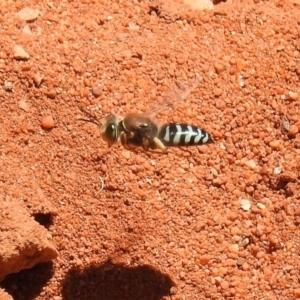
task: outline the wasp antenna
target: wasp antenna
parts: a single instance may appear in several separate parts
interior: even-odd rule
[[[98,126],[102,126],[102,124],[96,120],[92,120],[80,118],[78,120],[92,123],[97,125]]]
[[[83,107],[79,107],[80,110],[90,118],[90,119],[79,118],[79,120],[92,123],[96,124],[98,126],[102,126],[102,125],[97,119],[94,115],[85,108]]]

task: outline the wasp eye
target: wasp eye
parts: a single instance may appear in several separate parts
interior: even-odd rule
[[[104,132],[103,137],[109,144],[113,144],[117,139],[117,132],[116,125],[113,123],[109,124],[108,124]]]
[[[113,115],[108,115],[102,127],[102,135],[103,139],[111,145],[117,141],[118,137],[117,121],[115,116]]]

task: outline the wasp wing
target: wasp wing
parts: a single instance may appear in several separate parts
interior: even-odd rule
[[[188,86],[179,87],[176,89],[172,91],[168,92],[168,94],[163,99],[163,100],[156,103],[149,109],[143,114],[147,115],[150,119],[154,117],[161,112],[165,110],[171,110],[178,104],[184,101],[198,85],[200,80],[197,77],[196,79],[190,82]]]

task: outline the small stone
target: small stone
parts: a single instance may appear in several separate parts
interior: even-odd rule
[[[297,92],[290,91],[288,94],[290,100],[297,100],[299,95]]]
[[[34,9],[27,7],[25,7],[16,14],[16,15],[19,19],[24,20],[30,22],[34,21],[38,18],[41,13],[38,9]]]
[[[39,74],[41,73],[37,73],[33,75],[33,79],[36,87],[39,87],[41,84],[43,80],[44,76],[42,75]]]
[[[249,142],[251,145],[256,146],[260,143],[260,140],[258,139],[251,139]]]
[[[280,141],[278,140],[273,140],[275,141],[271,141],[269,144],[272,149],[278,149],[280,145]]]
[[[220,285],[222,289],[227,289],[229,286],[229,282],[225,280],[221,281]]]
[[[55,90],[52,89],[45,92],[45,93],[47,97],[51,99],[55,99],[57,94]]]
[[[237,58],[236,60],[236,64],[239,71],[243,70],[246,66],[247,64],[245,60]]]
[[[263,209],[267,208],[265,206],[265,205],[259,202],[257,204],[258,208]]]
[[[236,227],[232,227],[230,232],[231,232],[232,235],[240,235],[241,233],[241,229],[240,228],[235,226]]]
[[[233,253],[237,253],[239,250],[239,245],[237,244],[231,244],[233,245],[229,245],[228,248],[229,252]]]
[[[12,92],[13,90],[13,83],[9,81],[4,81],[4,90],[8,92]]]
[[[24,110],[25,112],[29,112],[29,106],[27,102],[23,99],[21,99],[18,103],[20,109]]]
[[[131,152],[127,150],[123,150],[121,153],[122,156],[126,159],[130,159],[131,155]]]
[[[14,58],[18,60],[29,60],[30,56],[24,49],[22,46],[18,45],[16,45],[13,50],[14,54]]]
[[[215,70],[217,74],[220,74],[224,69],[223,65],[222,65],[219,63],[215,63],[214,66]]]
[[[237,68],[232,66],[231,68],[230,66],[229,73],[231,75],[232,75],[236,74],[238,70],[237,69]]]
[[[184,273],[186,272],[182,271],[179,273],[179,277],[182,279],[184,279],[186,274]]]
[[[247,238],[242,239],[240,242],[240,247],[247,247],[245,246],[249,245],[250,241],[249,238],[245,237]]]
[[[95,97],[99,97],[101,95],[102,89],[100,86],[96,86],[92,88],[92,93]]]
[[[256,165],[255,161],[253,160],[248,160],[250,161],[246,161],[245,164],[248,168],[253,169],[255,169]]]
[[[257,252],[256,257],[257,258],[259,259],[264,257],[265,255],[266,254],[262,251],[258,251],[260,252]]]
[[[221,96],[223,92],[222,89],[218,88],[215,88],[213,91],[214,95],[217,97]]]
[[[298,134],[299,130],[298,126],[296,125],[291,125],[288,132],[288,136],[293,137],[294,137]]]
[[[139,79],[137,82],[138,87],[141,89],[145,89],[146,88],[148,84],[147,80],[146,80],[142,78],[143,79]]]
[[[210,255],[206,255],[208,254],[204,255],[201,255],[199,258],[199,260],[202,265],[206,265],[210,260],[211,259]]]
[[[216,108],[221,109],[222,109],[226,108],[226,104],[225,101],[221,100],[222,99],[217,99],[216,102]]]
[[[273,171],[274,176],[275,175],[279,175],[282,171],[280,167],[275,167]]]
[[[241,207],[244,211],[246,211],[250,210],[251,206],[251,204],[249,200],[247,199],[242,199],[240,203]]]
[[[287,241],[285,245],[286,246],[286,250],[289,251],[293,246],[293,242],[291,241]]]
[[[214,278],[216,283],[219,284],[220,284],[220,283],[222,280],[223,279],[219,276],[218,276]]]
[[[46,116],[42,118],[41,123],[41,127],[44,129],[52,129],[54,126],[54,121],[52,116]]]
[[[240,266],[244,264],[246,260],[244,259],[246,258],[239,257],[237,260],[237,265]]]
[[[191,6],[192,9],[213,9],[214,7],[213,1],[209,0],[200,0],[202,1],[196,0],[184,0],[184,3]]]

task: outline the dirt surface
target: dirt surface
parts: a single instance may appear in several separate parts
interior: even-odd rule
[[[212,11],[193,11],[179,2],[135,1],[23,1],[1,1],[0,92],[0,117],[1,123],[0,146],[0,192],[24,203],[37,220],[47,226],[60,256],[54,261],[7,277],[0,285],[16,299],[82,299],[294,299],[300,297],[299,278],[300,209],[299,200],[299,137],[300,8],[296,1],[254,1],[221,3]],[[78,107],[92,106],[100,119],[111,113],[122,114],[144,111],[179,86],[188,86],[196,75],[201,82],[188,97],[171,111],[167,110],[156,116],[161,122],[183,122],[199,126],[211,133],[216,143],[200,147],[171,148],[166,155],[156,151],[145,152],[140,148],[128,150],[118,144],[110,148],[101,140],[99,127],[79,120],[83,116]],[[25,7],[38,10],[25,16],[19,12]]]

